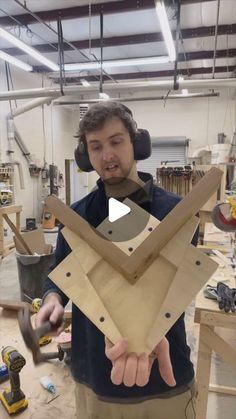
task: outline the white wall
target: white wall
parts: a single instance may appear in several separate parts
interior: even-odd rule
[[[64,176],[65,168],[65,159],[69,159],[73,158],[73,151],[76,144],[76,140],[72,138],[76,130],[78,112],[73,111],[69,108],[58,106],[48,105],[44,105],[45,136],[44,136],[42,120],[42,107],[35,108],[19,116],[15,117],[14,122],[24,142],[31,154],[35,156],[35,162],[41,167],[44,162],[44,157],[48,164],[55,164]],[[34,178],[30,176],[27,162],[23,156],[17,144],[15,142],[13,159],[21,162],[24,176],[25,188],[21,191],[17,167],[15,165],[15,202],[23,207],[21,223],[24,227],[26,217],[36,217],[39,222],[42,210],[41,187],[41,179],[37,177]],[[12,70],[12,77],[15,90],[42,87],[42,76],[38,75],[30,74],[20,70],[16,71]],[[0,153],[1,163],[8,162],[8,156],[6,152],[8,148],[6,124],[6,117],[10,110],[10,106],[8,101],[0,101]],[[7,86],[4,66],[0,62],[0,91],[7,91]],[[25,100],[17,100],[17,107],[32,100],[29,99]],[[60,198],[65,199],[65,191],[63,187],[60,191]],[[15,102],[12,100],[12,107],[15,108]]]
[[[190,139],[189,156],[195,149],[212,144],[217,143],[217,133],[224,132],[227,136],[226,141],[230,142],[236,123],[236,106],[235,91],[226,89],[220,91],[220,97],[198,98],[191,99],[169,100],[165,102],[158,100],[155,101],[129,102],[124,103],[133,111],[134,118],[137,122],[139,127],[148,129],[151,135],[156,136],[185,136]]]

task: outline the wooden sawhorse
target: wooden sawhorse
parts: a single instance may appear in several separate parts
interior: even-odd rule
[[[195,315],[194,321],[200,324],[198,357],[197,362],[197,370],[196,377],[198,385],[198,393],[196,411],[196,419],[206,419],[208,398],[209,391],[212,391],[236,396],[236,388],[210,384],[211,356],[213,350],[229,364],[236,369],[236,350],[221,336],[214,330],[215,327],[232,329],[236,330],[236,313],[226,313],[223,311],[219,310],[217,302],[204,297],[202,289],[196,298]],[[229,286],[235,287],[235,284],[229,284]]]
[[[8,206],[0,207],[0,256],[2,257],[6,256],[9,252],[10,249],[15,247],[15,246],[14,242],[8,243],[9,244],[4,244],[4,215],[15,214],[16,216],[16,227],[19,232],[20,232],[20,214],[22,210],[22,206],[20,205],[10,205]]]

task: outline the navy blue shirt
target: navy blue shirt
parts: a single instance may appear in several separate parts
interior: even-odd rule
[[[72,308],[72,341],[71,368],[73,376],[76,380],[89,386],[98,395],[102,397],[116,399],[149,398],[154,397],[159,394],[170,392],[171,388],[163,381],[159,373],[157,361],[154,362],[148,384],[143,387],[134,386],[130,388],[123,385],[116,386],[111,382],[110,375],[112,366],[105,354],[104,335],[73,303]],[[184,315],[183,313],[166,335],[170,345],[170,354],[177,388],[185,385],[191,382],[194,376],[194,371],[193,366],[190,360],[190,349],[186,342],[186,335],[184,321]],[[148,186],[148,199],[141,200],[140,206],[161,221],[176,205],[181,199],[174,194],[168,192],[153,184],[151,175],[145,173],[139,172],[139,176]],[[99,180],[97,189],[81,200],[72,205],[72,209],[90,223],[93,227],[97,227],[108,215],[108,199],[105,193],[104,184]],[[59,230],[55,255],[55,262],[52,269],[60,263],[71,251],[63,236]],[[63,305],[67,305],[68,299],[48,277],[45,282],[45,295],[51,292],[55,292],[59,293],[63,301]],[[195,234],[192,243],[196,245],[197,238]]]

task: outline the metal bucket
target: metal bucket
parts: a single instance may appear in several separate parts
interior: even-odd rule
[[[43,255],[25,255],[17,253],[16,252],[16,256],[21,297],[21,301],[25,301],[30,303],[35,298],[42,298],[43,292],[44,282],[47,276],[54,261],[54,253],[47,254]]]

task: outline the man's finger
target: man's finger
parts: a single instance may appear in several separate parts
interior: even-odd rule
[[[126,357],[128,357],[124,354],[114,361],[112,370],[111,371],[111,380],[113,384],[118,385],[122,384],[123,380],[124,373],[126,364]]]
[[[109,339],[105,337],[105,353],[108,359],[109,359],[113,362],[118,358],[123,355],[124,355],[128,348],[128,343],[127,339],[122,339],[115,344],[112,344]]]
[[[136,354],[134,353],[130,353],[127,358],[123,377],[123,382],[125,386],[130,387],[134,386],[136,382],[137,369],[138,363],[138,358]]]
[[[167,339],[163,338],[159,344],[157,346],[155,350],[157,356],[159,367],[160,374],[162,378],[166,383],[168,386],[172,387],[176,385],[176,383],[173,372],[169,351],[169,343]]]
[[[150,374],[149,362],[149,358],[147,354],[144,353],[139,356],[137,370],[136,381],[136,385],[142,387],[146,385],[148,383]]]

